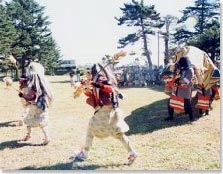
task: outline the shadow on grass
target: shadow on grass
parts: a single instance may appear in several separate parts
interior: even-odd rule
[[[17,122],[19,121],[7,121],[9,122],[4,122],[0,123],[0,128],[3,127],[16,127],[17,126],[16,123]]]
[[[125,89],[140,88],[148,88],[148,89],[160,92],[163,92],[165,87],[162,83],[161,85],[151,85],[144,87],[139,87],[135,86],[129,87],[123,86],[125,87],[118,87],[121,89]]]
[[[50,83],[70,83],[70,81],[68,80],[65,80],[61,81],[50,81]]]
[[[127,133],[127,135],[138,134],[140,133],[143,134],[149,133],[157,130],[174,126],[177,126],[192,123],[189,121],[189,117],[188,115],[183,113],[179,114],[174,113],[174,119],[175,120],[167,122],[163,120],[167,117],[168,117],[168,113],[167,108],[168,99],[164,99],[164,100],[157,101],[149,105],[144,106],[135,110],[128,116],[125,119],[130,128],[130,129]],[[194,113],[196,119],[196,117],[197,109],[194,108]],[[192,103],[196,102],[192,100]]]
[[[0,150],[3,150],[7,148],[12,149],[25,147],[23,146],[45,146],[42,144],[37,144],[25,143],[21,141],[23,140],[10,140],[12,141],[1,142],[0,145]]]
[[[164,92],[165,86],[164,84],[159,84],[161,85],[151,85],[147,86],[147,88],[152,90],[160,92]]]
[[[38,167],[32,166],[28,166],[17,170],[94,170],[102,168],[106,168],[105,169],[109,167],[119,167],[125,165],[123,164],[113,164],[105,165],[89,164],[85,164],[85,162],[71,162],[67,163],[60,163],[50,166]]]

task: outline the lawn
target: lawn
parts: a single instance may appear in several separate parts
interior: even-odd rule
[[[69,83],[69,76],[55,76],[49,77],[54,94],[55,99],[50,109],[50,128],[51,142],[46,146],[41,146],[43,135],[39,128],[34,128],[32,132],[32,137],[28,142],[20,141],[25,135],[26,131],[26,126],[19,126],[17,121],[20,117],[22,110],[22,106],[16,91],[12,88],[6,90],[3,82],[0,82],[0,167],[1,170],[214,170],[220,170],[220,156],[221,152],[220,145],[220,101],[214,101],[213,105],[213,109],[208,116],[202,117],[191,123],[187,115],[180,114],[176,115],[174,122],[165,122],[164,119],[167,115],[167,104],[168,96],[164,94],[162,87],[157,86],[141,88],[120,88],[126,99],[120,101],[120,106],[123,110],[125,119],[130,127],[130,131],[127,134],[138,154],[136,162],[130,166],[123,164],[126,162],[128,154],[120,142],[112,138],[102,139],[95,138],[88,159],[83,162],[73,162],[69,158],[77,151],[81,148],[84,142],[88,121],[94,112],[92,108],[86,104],[84,95],[76,99],[73,98],[73,91]],[[19,84],[16,82],[12,85],[17,88]]]

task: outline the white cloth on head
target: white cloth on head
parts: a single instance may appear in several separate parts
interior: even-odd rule
[[[52,101],[53,97],[51,90],[49,86],[49,83],[45,76],[44,71],[44,67],[39,63],[35,62],[31,62],[27,69],[27,76],[29,79],[28,83],[28,87],[30,87],[30,88],[34,86],[36,89],[37,94],[38,96],[43,95],[47,97],[49,104]]]

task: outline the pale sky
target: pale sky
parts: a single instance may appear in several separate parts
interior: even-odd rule
[[[35,0],[41,5],[46,7],[45,11],[45,15],[49,16],[49,21],[53,23],[50,26],[53,36],[61,50],[61,53],[65,59],[75,59],[77,64],[76,65],[99,62],[104,55],[112,55],[121,50],[117,48],[119,39],[129,34],[129,29],[123,25],[119,27],[114,17],[120,17],[122,14],[120,8],[126,2],[131,2],[131,0],[65,0],[61,1],[57,0]],[[180,11],[186,8],[185,7],[193,5],[194,0],[144,0],[145,5],[155,5],[155,9],[162,16],[169,14],[180,17],[182,15]],[[157,64],[158,47],[157,36],[156,37],[152,37],[149,43],[149,47],[152,52],[151,56],[153,64]],[[136,57],[141,59],[140,48],[129,47],[121,49],[130,53],[132,50],[138,54],[134,56],[127,56],[119,63],[131,63]],[[160,39],[160,64],[163,64],[163,50],[164,44],[162,39]]]

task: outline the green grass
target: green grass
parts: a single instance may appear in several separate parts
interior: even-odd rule
[[[102,140],[95,137],[92,148],[86,161],[73,163],[69,158],[71,156],[82,147],[85,137],[88,121],[94,112],[92,108],[85,103],[85,95],[73,100],[73,92],[69,82],[69,76],[56,76],[50,78],[52,88],[54,93],[55,99],[50,110],[50,133],[52,141],[46,146],[40,146],[43,136],[39,128],[32,129],[32,137],[28,142],[18,141],[25,136],[26,130],[25,126],[19,127],[17,122],[22,111],[21,103],[16,91],[12,89],[4,89],[4,83],[0,82],[0,148],[0,169],[3,170],[220,170],[220,101],[214,101],[213,105],[214,107],[209,116],[201,117],[191,124],[187,115],[177,114],[173,122],[167,122],[163,121],[167,114],[167,104],[168,96],[162,92],[162,87],[142,88],[129,88],[121,89],[125,96],[124,100],[120,101],[120,105],[124,112],[125,121],[130,125],[130,130],[127,134],[138,154],[137,162],[130,166],[123,165],[126,160],[128,155],[121,143],[117,139],[109,138]],[[12,85],[17,88],[17,82]]]

